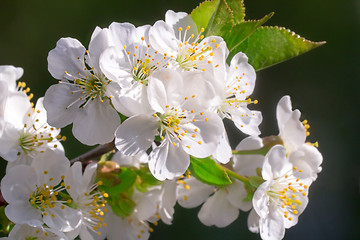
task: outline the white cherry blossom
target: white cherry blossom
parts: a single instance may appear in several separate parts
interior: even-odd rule
[[[45,96],[44,105],[48,114],[48,120],[51,125],[61,128],[73,122],[73,135],[81,142],[88,145],[103,144],[113,140],[113,134],[116,128],[120,123],[120,119],[116,111],[110,104],[113,94],[118,92],[120,88],[118,84],[105,77],[99,66],[99,59],[102,51],[111,46],[112,42],[107,29],[96,28],[92,35],[88,51],[78,40],[71,38],[61,38],[57,43],[56,48],[50,51],[48,57],[48,67],[49,71],[53,77],[60,80],[59,84],[53,85],[46,91]]]
[[[131,117],[121,124],[115,133],[116,137],[115,142],[117,149],[127,155],[134,155],[145,151],[152,146],[152,151],[149,156],[149,167],[154,176],[160,180],[169,179],[179,176],[184,173],[190,162],[189,154],[198,157],[206,157],[212,154],[217,144],[217,138],[221,135],[224,130],[221,119],[216,114],[209,111],[197,111],[196,107],[200,105],[192,102],[201,101],[206,101],[206,99],[196,99],[196,95],[184,95],[183,88],[184,81],[181,75],[177,71],[169,69],[156,72],[149,82],[148,91],[149,102],[153,110],[153,115],[147,115],[141,114]],[[152,144],[156,135],[158,138],[158,144]]]
[[[289,96],[283,96],[280,100],[277,106],[276,113],[279,130],[279,136],[282,140],[287,152],[291,162],[295,165],[301,168],[307,176],[311,176],[312,180],[316,180],[318,174],[321,170],[321,164],[323,159],[321,154],[316,147],[317,144],[306,143],[306,138],[309,134],[308,129],[310,127],[307,121],[305,119],[302,123],[299,119],[301,114],[298,109],[292,110],[291,100]],[[313,169],[318,169],[314,172]]]
[[[149,42],[149,25],[142,26],[137,28],[129,23],[113,23],[108,27],[115,45],[105,50],[100,59],[100,65],[107,78],[111,79],[119,83],[122,88],[112,99],[114,106],[118,111],[127,116],[132,116],[141,113],[149,113],[151,109],[148,102],[146,89],[149,79],[153,73],[168,66],[170,58],[165,56],[152,48]]]
[[[286,149],[280,145],[276,145],[269,151],[265,157],[264,164],[262,170],[262,176],[265,182],[260,185],[255,192],[252,201],[254,209],[250,214],[248,222],[250,229],[255,232],[260,232],[262,239],[268,240],[283,239],[285,232],[285,228],[289,228],[296,224],[298,220],[298,216],[303,212],[308,202],[308,188],[313,181],[302,174],[302,170],[292,165],[286,155]]]
[[[21,225],[16,224],[13,228],[9,234],[8,240],[34,240],[38,239],[45,240],[68,240],[68,238],[61,232],[53,229],[42,227],[32,227],[28,225],[25,224]]]
[[[65,178],[62,174],[69,168],[69,160],[62,154],[48,149],[45,153],[41,154],[29,165],[19,165],[15,166],[9,170],[1,182],[1,189],[4,199],[9,203],[5,209],[5,213],[9,220],[17,224],[27,224],[33,227],[41,227],[44,223],[49,227],[62,232],[69,232],[76,228],[80,222],[81,217],[80,212],[67,206],[65,203],[70,204],[72,199],[63,200],[59,199],[59,193],[65,190],[65,184],[61,181]]]
[[[146,192],[141,200],[137,202],[136,209],[138,218],[144,221],[146,220],[152,222],[156,221],[160,219],[165,223],[169,225],[172,223],[174,211],[174,207],[176,203],[176,180],[164,180],[160,186],[153,187]]]
[[[221,96],[220,101],[214,107],[215,109],[222,118],[227,118],[232,120],[237,128],[246,134],[251,135],[260,135],[259,125],[262,121],[262,114],[258,111],[252,111],[247,108],[248,104],[253,103],[257,104],[257,100],[253,101],[249,98],[253,91],[255,86],[256,73],[253,67],[248,62],[247,56],[243,53],[239,52],[232,59],[229,67],[219,68],[224,70],[216,83],[218,85],[214,88],[218,91],[218,95]]]
[[[18,164],[30,164],[32,159],[49,149],[57,150],[63,153],[63,148],[59,140],[65,140],[65,137],[59,136],[60,130],[51,126],[47,123],[46,112],[43,106],[43,98],[39,98],[34,109],[32,108],[27,96],[21,92],[17,92],[9,95],[5,107],[4,118],[0,119],[0,145],[0,156],[10,162],[14,162],[8,165],[8,168]]]
[[[228,52],[225,41],[221,37],[215,36],[203,37],[204,28],[200,28],[200,34],[195,23],[188,14],[181,12],[176,13],[172,10],[166,11],[165,21],[157,21],[151,29],[149,33],[150,43],[157,51],[171,58],[172,66],[182,71],[208,71],[218,67],[225,62]]]
[[[72,207],[81,212],[81,223],[77,226],[75,230],[68,234],[75,236],[79,235],[81,239],[85,239],[92,240],[94,234],[99,235],[104,231],[102,228],[106,227],[106,223],[104,219],[107,209],[105,206],[106,202],[105,198],[108,197],[108,194],[97,190],[98,185],[101,185],[101,182],[94,183],[94,180],[96,172],[97,164],[90,164],[86,166],[84,173],[82,173],[82,166],[80,162],[76,162],[66,172],[64,181],[66,188],[66,190],[69,194],[72,200]]]
[[[182,180],[178,180],[177,196],[178,202],[182,207],[189,208],[194,208],[204,203],[200,209],[198,216],[199,220],[206,226],[226,227],[238,218],[240,209],[247,212],[251,207],[251,203],[241,201],[246,197],[247,193],[242,182],[235,182],[229,186],[219,187],[213,186],[203,183],[192,177]]]

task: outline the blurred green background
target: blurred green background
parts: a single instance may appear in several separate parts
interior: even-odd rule
[[[261,126],[262,136],[278,134],[275,115],[276,102],[284,95],[291,95],[294,107],[302,110],[303,118],[310,121],[310,142],[319,141],[319,149],[324,156],[323,171],[310,190],[310,201],[306,210],[301,216],[297,225],[286,232],[285,239],[360,239],[360,197],[359,193],[360,173],[360,157],[355,155],[359,144],[359,125],[360,59],[360,0],[354,0],[246,0],[247,19],[257,19],[274,10],[275,16],[265,25],[277,25],[286,27],[306,38],[315,41],[327,41],[326,45],[286,62],[258,72],[256,89],[253,97],[260,101],[256,108],[262,111],[265,120]],[[190,12],[202,1],[187,0],[177,1],[155,0],[150,1],[100,0],[81,1],[77,0],[0,0],[0,65],[12,65],[24,68],[25,74],[21,80],[26,82],[36,97],[43,96],[47,88],[56,82],[47,71],[47,55],[61,37],[72,37],[78,39],[87,47],[92,32],[96,26],[106,27],[112,22],[130,22],[136,25],[153,24],[156,20],[163,19],[166,10]],[[261,239],[258,235],[250,233],[247,229],[247,213],[242,213],[238,220],[225,229],[203,226],[197,218],[198,209],[189,210],[176,207],[174,223],[170,227],[163,224],[156,228],[150,239],[185,239],[189,240],[202,239],[214,240],[251,239]],[[71,139],[71,126],[62,131],[70,140],[64,143],[67,155],[70,159],[90,149]],[[244,136],[235,129],[231,128],[234,134],[229,137],[234,147]]]

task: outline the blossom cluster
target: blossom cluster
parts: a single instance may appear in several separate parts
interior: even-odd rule
[[[198,27],[188,14],[169,10],[164,19],[153,24],[137,27],[129,23],[113,23],[107,28],[95,28],[87,50],[77,39],[61,38],[48,56],[48,71],[59,82],[49,87],[43,98],[39,98],[34,106],[31,101],[33,96],[24,82],[16,82],[23,75],[23,69],[10,66],[0,66],[0,156],[8,162],[5,176],[1,182],[1,192],[7,204],[5,211],[6,216],[14,225],[7,239],[75,239],[78,235],[82,239],[147,239],[159,220],[171,225],[176,202],[188,209],[203,204],[198,215],[201,222],[208,226],[226,227],[238,218],[240,210],[249,211],[248,226],[250,231],[260,233],[261,239],[283,239],[286,229],[296,224],[308,201],[308,189],[321,170],[322,157],[315,144],[306,142],[309,126],[306,120],[300,122],[300,112],[292,109],[289,96],[285,96],[279,101],[276,113],[280,135],[260,138],[261,112],[247,108],[258,103],[250,98],[255,86],[256,74],[246,55],[240,51],[228,60],[229,51],[225,41],[219,36],[204,36],[204,28]],[[60,129],[72,123],[73,136],[86,145],[106,144],[113,141],[116,147],[99,162],[91,162],[83,166],[79,161],[70,165],[61,142],[67,138],[60,135]],[[192,158],[210,160],[229,177],[229,183],[215,184],[200,177],[189,168]],[[223,121],[226,117],[243,133],[248,135],[232,152]]]

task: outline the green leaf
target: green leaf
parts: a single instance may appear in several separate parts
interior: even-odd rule
[[[222,36],[221,33],[231,30],[231,29],[235,24],[233,12],[229,7],[225,0],[220,0],[216,10],[213,15],[211,19],[210,19],[204,34],[206,36],[214,35],[218,36]]]
[[[232,182],[224,169],[223,169],[212,159],[210,157],[206,158],[202,158],[202,159],[191,156],[190,169],[191,172],[194,177],[203,182],[210,185],[219,186],[225,186],[231,184]]]
[[[253,187],[249,185],[245,185],[245,188],[247,192],[247,196],[242,200],[245,202],[251,202],[255,191],[256,191],[256,188]]]
[[[249,181],[250,185],[254,187],[254,188],[258,188],[264,181],[265,180],[261,177],[257,176],[251,176],[253,177],[249,177]]]
[[[229,31],[225,31],[221,34],[224,39],[230,52],[240,45],[243,41],[256,31],[256,29],[262,25],[272,17],[274,13],[270,13],[259,20],[244,21],[234,26]],[[235,53],[229,53],[233,55],[234,55],[238,52],[233,52]]]
[[[117,175],[117,179],[111,178],[99,178],[99,180],[103,181],[103,185],[99,186],[99,189],[108,193],[110,197],[126,191],[133,186],[137,176],[137,174],[133,171],[127,168],[121,167],[121,172]],[[118,184],[114,184],[115,181]]]
[[[119,118],[120,116],[121,123],[123,123],[127,118],[128,120],[128,117],[118,112]]]
[[[13,223],[9,220],[5,214],[5,206],[1,206],[0,209],[0,232],[4,232],[2,233],[8,234],[13,226]]]
[[[161,181],[157,180],[151,173],[148,168],[142,168],[137,170],[136,171],[136,172],[138,176],[137,180],[135,183],[135,187],[141,192],[146,192],[148,188],[153,186],[160,185],[161,183]]]
[[[130,216],[134,210],[136,204],[131,198],[132,194],[130,194],[122,193],[117,196],[113,196],[113,197],[108,199],[108,203],[111,207],[113,211],[117,216],[124,217]]]
[[[234,22],[236,24],[238,24],[244,21],[245,15],[245,7],[243,1],[244,0],[223,0],[223,1],[228,7],[231,11],[233,16]]]
[[[245,53],[249,57],[249,62],[257,71],[292,58],[324,44],[326,42],[313,42],[305,39],[285,28],[274,26],[276,27],[260,27],[250,36],[232,51],[235,53],[240,51]]]
[[[193,10],[190,15],[196,24],[199,32],[200,32],[200,29],[203,28],[205,29],[208,25],[209,22],[215,11],[216,10],[219,3],[219,0],[215,0],[213,1],[207,1],[203,2]]]

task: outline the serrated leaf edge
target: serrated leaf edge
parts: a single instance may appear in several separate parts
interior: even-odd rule
[[[294,36],[304,41],[320,46],[326,43],[326,41],[321,41],[317,42],[309,40],[303,37],[291,30],[284,27],[276,26],[260,26],[256,31],[266,30],[271,29],[277,29],[281,31],[285,31],[291,34],[291,36]]]

